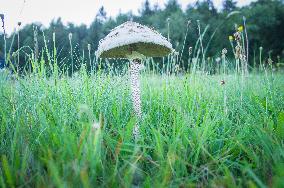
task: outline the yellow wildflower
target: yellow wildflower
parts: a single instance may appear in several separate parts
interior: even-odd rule
[[[232,41],[233,41],[233,36],[229,36],[229,40]]]
[[[243,30],[243,26],[239,26],[238,29],[239,32],[242,32]]]

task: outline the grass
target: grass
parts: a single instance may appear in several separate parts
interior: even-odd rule
[[[0,187],[182,187],[284,187],[284,75],[271,63],[265,64],[262,60],[262,48],[259,53],[259,64],[254,60],[250,75],[247,71],[245,36],[240,30],[235,32],[241,36],[231,43],[235,59],[231,63],[226,56],[227,50],[223,49],[218,61],[213,58],[206,58],[206,50],[210,42],[203,41],[203,36],[207,30],[207,26],[202,32],[199,28],[199,37],[194,48],[190,50],[188,62],[184,62],[176,56],[163,57],[163,68],[150,59],[145,62],[145,70],[141,76],[143,117],[141,123],[140,138],[136,143],[133,139],[132,130],[136,122],[136,118],[133,112],[129,84],[129,74],[126,74],[128,67],[120,67],[122,74],[116,71],[110,62],[92,61],[89,47],[89,55],[87,59],[75,53],[73,58],[72,38],[69,34],[72,66],[59,67],[61,63],[57,56],[55,33],[53,35],[53,49],[48,48],[46,38],[40,61],[33,53],[29,54],[24,69],[19,71],[13,64],[13,60],[25,47],[20,48],[14,55],[4,58],[15,74],[12,75],[2,70],[0,74]],[[89,74],[83,65],[86,61],[94,74]],[[74,73],[75,64],[80,64],[80,70]],[[191,65],[185,73],[183,65]],[[71,69],[72,77],[68,76]],[[206,45],[205,51],[202,45]],[[80,63],[76,59],[77,55]]]
[[[141,137],[137,144],[133,142],[132,129],[135,124],[135,117],[133,113],[127,74],[120,76],[100,73],[89,76],[83,68],[77,75],[71,78],[66,76],[47,78],[39,74],[33,74],[14,80],[10,78],[4,73],[0,74],[0,154],[0,187],[128,187],[136,185],[143,187],[194,187],[198,186],[221,187],[284,187],[284,74],[268,72],[248,75],[243,82],[240,75],[213,76],[202,74],[168,75],[159,75],[146,72],[142,75],[142,92],[143,120],[141,124]],[[93,123],[99,121],[100,113],[103,117],[102,128],[96,129],[92,128]],[[225,85],[219,84],[224,79]]]

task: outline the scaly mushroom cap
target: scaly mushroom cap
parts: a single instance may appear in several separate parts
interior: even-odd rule
[[[156,31],[148,27],[134,22],[129,21],[120,25],[115,28],[103,39],[99,42],[99,46],[96,52],[96,57],[107,58],[127,58],[134,52],[141,54],[148,57],[160,57],[165,56],[174,51],[170,42],[168,42],[166,38]]]

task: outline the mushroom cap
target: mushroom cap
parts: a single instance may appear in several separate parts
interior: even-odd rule
[[[104,39],[100,40],[98,48],[96,52],[96,57],[107,58],[127,58],[134,52],[142,55],[148,57],[160,57],[165,56],[174,51],[170,42],[158,32],[146,26],[131,21],[127,21],[113,29]]]

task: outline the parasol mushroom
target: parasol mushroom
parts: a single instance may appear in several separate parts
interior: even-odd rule
[[[119,58],[128,59],[130,62],[130,77],[132,94],[132,100],[135,113],[139,121],[142,117],[141,102],[140,96],[139,73],[140,68],[141,70],[142,60],[146,57],[160,57],[165,56],[174,51],[170,42],[159,33],[156,31],[145,26],[132,21],[128,21],[120,25],[115,28],[103,39],[99,43],[98,49],[96,52],[96,57],[105,58]],[[134,128],[133,133],[135,141],[139,135],[139,123],[136,123]]]

